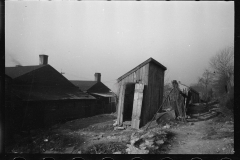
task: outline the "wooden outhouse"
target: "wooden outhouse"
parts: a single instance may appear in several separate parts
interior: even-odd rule
[[[137,128],[143,126],[152,119],[154,115],[157,111],[161,104],[163,100],[164,75],[164,73],[167,68],[152,58],[148,59],[139,65],[117,79],[119,87],[118,90],[119,99],[117,111],[118,115],[117,123],[120,125],[125,121],[132,121],[137,118],[139,126],[134,128]],[[140,87],[142,83],[143,87]],[[131,126],[133,127],[133,122]]]

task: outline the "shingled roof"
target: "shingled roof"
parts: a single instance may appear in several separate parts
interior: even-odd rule
[[[40,68],[47,66],[48,65],[35,65],[33,66],[26,66],[10,67],[5,67],[5,74],[12,78],[13,79],[28,73]]]
[[[114,97],[115,95],[108,87],[101,82],[93,81],[84,81],[74,80],[70,80],[70,82],[71,82],[76,86],[83,91],[85,91],[92,95],[96,95],[104,97]]]
[[[82,92],[76,88],[64,87],[51,87],[37,86],[25,85],[27,86],[19,85],[15,85],[13,86],[12,87],[12,92],[15,96],[19,97],[24,101],[36,101],[55,100],[59,100],[76,99],[74,100],[83,99],[94,99],[96,98],[86,93]]]
[[[86,81],[74,80],[70,80],[70,82],[72,82],[75,86],[79,87],[79,89],[83,90],[81,91],[86,91],[91,88],[91,87],[97,83],[97,81]]]
[[[34,66],[29,66],[9,67],[5,67],[5,74],[13,79],[12,90],[13,94],[26,101],[55,100],[78,99],[95,99],[94,97],[86,93],[84,93],[75,86],[61,74],[50,65],[38,65]]]

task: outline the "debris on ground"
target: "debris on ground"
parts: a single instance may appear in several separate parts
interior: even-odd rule
[[[85,152],[82,152],[82,154],[114,154],[112,153],[117,154],[124,154],[128,153],[124,150],[126,150],[126,145],[123,144],[119,142],[112,142],[108,143],[103,143],[91,146],[88,148],[87,148]]]
[[[16,143],[6,149],[6,152],[13,153],[58,153],[81,154],[143,154],[182,153],[186,150],[180,150],[179,146],[187,148],[192,145],[201,148],[194,150],[194,147],[190,147],[192,152],[197,153],[205,153],[227,153],[234,154],[234,129],[233,127],[234,123],[233,119],[226,117],[222,114],[213,115],[217,112],[214,109],[209,112],[193,114],[188,120],[188,123],[184,123],[171,118],[172,117],[169,110],[165,113],[158,114],[156,119],[149,126],[147,130],[146,128],[147,124],[138,130],[131,128],[131,121],[125,121],[122,125],[118,126],[116,122],[116,117],[109,115],[104,115],[71,121],[65,123],[60,125],[56,125],[46,130],[31,130],[29,135],[23,136],[17,133],[14,137]],[[205,143],[208,147],[203,147]],[[211,150],[207,148],[212,146]],[[196,118],[196,122],[192,120]],[[218,150],[216,144],[218,142]]]
[[[145,131],[141,130],[138,132],[136,132],[132,133],[131,137],[130,144],[127,145],[128,148],[126,150],[128,154],[147,154],[151,152],[149,151],[158,150],[164,143],[165,140],[166,142],[166,134],[168,133],[164,132],[161,128],[155,128],[148,131]]]

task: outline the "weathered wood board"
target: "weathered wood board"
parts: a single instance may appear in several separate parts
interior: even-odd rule
[[[131,127],[137,129],[139,129],[140,124],[140,120],[142,105],[143,96],[144,84],[140,83],[136,83],[135,86],[134,98],[133,107],[132,118],[132,122]]]
[[[119,97],[118,108],[118,109],[117,124],[120,125],[122,124],[123,116],[123,112],[124,106],[123,108],[124,104],[125,90],[126,85],[124,84],[123,83],[120,87]]]

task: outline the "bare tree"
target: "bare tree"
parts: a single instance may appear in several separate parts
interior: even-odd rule
[[[210,59],[210,65],[217,75],[220,75],[225,74],[223,75],[233,74],[234,72],[234,48],[232,47],[228,47],[221,50],[214,56]]]
[[[232,47],[228,47],[221,50],[214,56],[210,59],[210,65],[212,69],[213,69],[215,73],[214,78],[214,85],[216,90],[220,92],[221,95],[223,92],[222,93],[223,89],[226,93],[233,88],[234,82],[233,83],[234,71],[234,48]]]
[[[211,85],[213,81],[213,74],[214,73],[210,72],[207,68],[200,79],[199,77],[199,84],[203,86],[205,89],[205,95],[206,101],[209,97],[208,92],[210,84]]]

